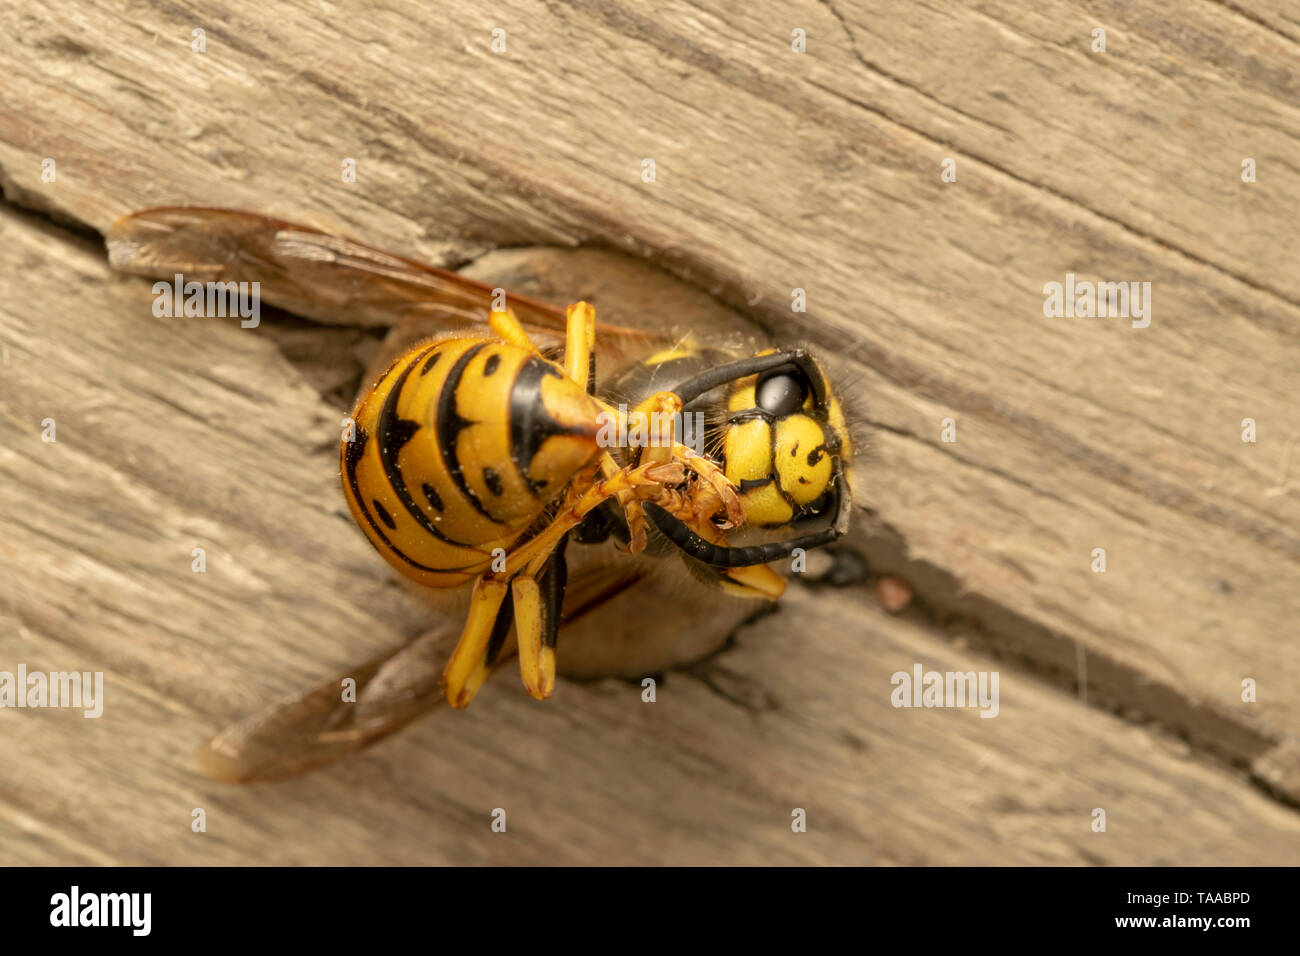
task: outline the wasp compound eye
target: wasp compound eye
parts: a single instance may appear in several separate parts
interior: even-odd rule
[[[802,376],[788,371],[773,371],[760,378],[755,389],[755,396],[757,407],[777,417],[782,417],[793,414],[801,408],[809,392]]]

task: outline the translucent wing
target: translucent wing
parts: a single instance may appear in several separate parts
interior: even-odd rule
[[[114,221],[106,237],[110,263],[118,270],[161,278],[181,274],[187,282],[259,282],[262,300],[288,311],[325,323],[385,327],[403,320],[424,322],[441,331],[481,330],[495,298],[492,286],[312,228],[252,213],[209,207],[158,207],[132,213]],[[527,329],[564,334],[565,310],[529,297],[509,294],[506,301]],[[645,338],[642,332],[598,324],[598,336]]]
[[[461,631],[462,621],[448,621],[392,653],[366,662],[227,728],[198,751],[199,770],[211,778],[231,782],[251,782],[292,776],[335,761],[374,742],[446,703],[442,683],[442,672]],[[570,595],[577,600],[566,600],[565,626],[600,609],[605,602],[623,594],[649,571],[641,562],[607,563],[603,561],[570,575]],[[513,666],[515,655],[512,637],[492,670]],[[356,680],[355,702],[344,702],[341,688],[346,677]]]
[[[735,629],[767,608],[767,602],[731,598],[692,579],[676,561],[622,555],[610,545],[569,548],[570,573],[559,645],[559,673],[580,680],[607,677],[638,679],[702,659],[720,648]],[[393,653],[349,670],[226,729],[199,751],[200,769],[209,777],[232,782],[250,782],[292,776],[333,762],[372,743],[445,704],[441,679],[444,666],[460,634],[462,621],[450,619]],[[512,636],[493,670],[514,671],[515,650]],[[342,702],[341,685],[347,676],[357,680],[356,703]]]
[[[301,695],[285,700],[224,730],[197,752],[200,770],[211,778],[232,782],[249,782],[291,776],[332,762],[391,733],[445,702],[440,679],[446,660],[459,635],[460,627],[451,625],[422,635],[395,653],[372,660],[320,684]],[[356,679],[356,702],[343,701],[343,679]]]

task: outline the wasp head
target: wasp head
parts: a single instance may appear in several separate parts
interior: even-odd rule
[[[841,408],[819,367],[810,359],[802,364],[776,368],[735,381],[727,397],[727,415],[722,447],[726,476],[738,486],[747,523],[762,527],[781,527],[806,517],[835,511],[838,507],[837,476],[846,471],[851,453],[850,439]]]

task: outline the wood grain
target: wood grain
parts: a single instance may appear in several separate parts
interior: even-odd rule
[[[0,14],[0,181],[9,200],[96,234],[127,210],[177,201],[250,208],[333,229],[400,253],[456,266],[499,246],[597,246],[649,257],[787,341],[810,341],[855,383],[868,444],[857,468],[863,510],[853,543],[918,590],[918,619],[870,618],[905,663],[884,662],[863,650],[867,594],[796,603],[724,656],[732,674],[768,662],[760,687],[789,679],[779,713],[734,714],[695,677],[671,730],[654,726],[623,684],[565,685],[581,705],[535,710],[501,690],[449,735],[428,724],[353,765],[279,790],[297,813],[192,779],[183,753],[207,731],[403,639],[422,620],[347,527],[329,463],[336,410],[374,337],[356,330],[267,321],[268,334],[152,320],[140,282],[110,279],[96,243],[17,214],[0,218],[6,501],[0,516],[8,620],[0,639],[4,659],[95,661],[131,701],[116,732],[30,713],[4,739],[4,841],[22,859],[180,860],[221,845],[224,861],[250,858],[253,833],[283,832],[276,860],[322,859],[309,830],[366,859],[781,861],[1090,861],[1222,862],[1295,854],[1290,818],[1221,764],[1249,769],[1281,799],[1299,800],[1300,652],[1292,638],[1300,602],[1295,387],[1300,382],[1296,50],[1300,29],[1285,5],[1194,5],[1172,22],[1158,4],[801,5],[637,4],[357,4],[326,18],[315,3],[110,4],[84,0],[56,7],[23,3]],[[1035,719],[982,721],[897,710],[861,689],[918,660],[955,655],[953,633],[1020,673]],[[1044,318],[1042,285],[1066,277],[1152,283],[1152,322]],[[236,829],[192,848],[158,830],[122,841],[107,831],[125,818],[171,820],[177,794],[223,802]],[[982,779],[978,746],[1008,749],[1004,799],[1024,799],[1025,779],[1051,780],[993,841],[989,810],[952,809]],[[476,828],[494,791],[539,809],[526,849],[483,845],[434,807]],[[806,779],[843,830],[788,847],[789,781]],[[1065,778],[1127,800],[1143,836],[1089,833],[1087,800]],[[506,281],[529,273],[560,298],[587,290],[541,252],[491,264]],[[641,740],[650,783],[622,763],[618,786],[577,770],[601,740],[614,756]],[[892,778],[873,760],[885,727],[934,758]],[[1207,828],[1195,843],[1133,808],[1150,798]],[[833,702],[872,749],[861,752],[806,716]],[[559,768],[589,783],[605,825],[565,804]],[[357,789],[403,806],[353,817]],[[212,571],[199,583],[188,569],[192,546],[208,547]],[[667,743],[674,733],[710,742],[682,755]],[[1193,755],[1170,756],[1164,730],[1191,742]],[[59,420],[58,444],[38,441],[43,417]],[[800,647],[780,664],[750,646]],[[519,767],[543,768],[550,783],[525,785]],[[1242,679],[1258,680],[1258,703],[1241,701]],[[1107,52],[1091,52],[1093,27],[1107,29]],[[492,28],[506,29],[507,52],[490,51]],[[1241,182],[1242,159],[1257,161],[1258,182]],[[1240,440],[1244,417],[1258,422],[1258,442]],[[793,288],[807,291],[807,312],[790,311]],[[794,28],[807,31],[807,53],[790,50]],[[1096,547],[1107,549],[1107,572],[1089,569]],[[206,53],[190,50],[193,29],[206,30]],[[347,157],[358,161],[355,184],[339,177]],[[767,798],[783,807],[766,834]],[[451,750],[415,759],[435,739]]]

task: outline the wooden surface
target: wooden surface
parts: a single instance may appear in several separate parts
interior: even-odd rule
[[[0,13],[0,176],[10,208],[0,213],[0,582],[0,668],[104,669],[110,698],[99,722],[65,712],[0,711],[0,862],[1278,862],[1300,860],[1300,644],[1300,511],[1295,394],[1300,378],[1300,183],[1296,16],[1283,4],[1189,6],[1172,25],[1160,4],[782,5],[585,3],[257,5],[75,4],[20,3]],[[852,380],[869,444],[860,457],[856,547],[915,586],[919,603],[901,619],[881,612],[869,590],[793,594],[716,659],[668,676],[652,706],[625,682],[567,683],[543,706],[501,681],[465,714],[440,714],[352,762],[288,784],[239,790],[195,776],[190,751],[223,725],[406,639],[428,622],[349,525],[335,482],[336,411],[370,340],[366,333],[268,316],[260,329],[152,318],[147,282],[111,276],[95,234],[132,208],[182,202],[250,208],[337,230],[384,248],[454,267],[503,246],[602,246],[649,258],[789,342],[810,342]],[[999,669],[1002,714],[893,709],[888,675],[919,662],[936,669]],[[1042,286],[1071,272],[1086,280],[1152,282],[1153,322],[1044,318]],[[528,251],[474,263],[484,275],[527,276]],[[595,265],[586,283],[552,290],[558,300],[588,293],[614,265]],[[208,574],[190,572],[191,548],[208,548]],[[808,833],[790,833],[791,808],[808,809]],[[509,833],[490,833],[492,808],[507,809]],[[208,809],[208,833],[189,831],[194,806]],[[1107,809],[1108,832],[1090,832],[1092,808]],[[39,440],[44,417],[58,421],[58,443]],[[490,52],[492,28],[506,29],[507,53]],[[1095,26],[1107,29],[1107,53],[1089,50]],[[790,312],[794,287],[807,290],[808,312]],[[1258,680],[1258,703],[1240,700],[1245,677]],[[790,51],[793,28],[807,30],[807,53]],[[1106,574],[1089,570],[1095,547],[1107,549]],[[1258,443],[1240,441],[1245,417],[1258,422]],[[1257,160],[1258,182],[1241,182],[1243,158]],[[340,181],[343,159],[357,159],[357,182]],[[957,443],[941,441],[942,419],[957,421]],[[57,181],[42,182],[42,159],[57,161]]]

